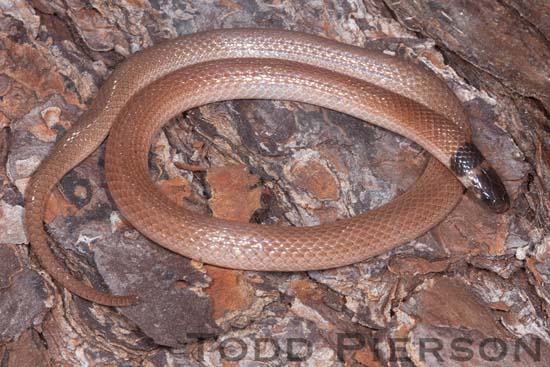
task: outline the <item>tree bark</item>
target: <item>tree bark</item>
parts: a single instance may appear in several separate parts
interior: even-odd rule
[[[7,0],[0,5],[0,366],[70,365],[177,366],[298,365],[297,358],[312,366],[387,366],[492,365],[491,358],[506,364],[542,365],[550,355],[549,313],[550,309],[550,48],[550,4],[543,0],[520,1],[510,0],[328,0],[320,2],[263,1],[255,0],[183,1]],[[464,103],[472,124],[475,143],[501,175],[511,195],[514,207],[505,214],[490,213],[466,195],[452,214],[431,232],[386,254],[345,268],[304,273],[264,273],[221,269],[180,257],[150,242],[125,222],[108,194],[103,173],[103,147],[66,176],[52,195],[45,217],[46,227],[57,243],[56,254],[68,269],[95,287],[117,292],[129,281],[140,285],[143,302],[139,307],[115,309],[91,304],[58,287],[38,264],[28,246],[23,223],[23,192],[30,176],[54,144],[89,106],[98,88],[118,64],[133,53],[168,38],[209,29],[247,26],[298,30],[381,51],[424,66],[446,81]],[[345,115],[308,105],[284,101],[232,101],[205,106],[182,114],[165,126],[151,146],[151,176],[174,201],[200,212],[231,219],[280,226],[318,224],[352,216],[382,204],[411,185],[422,171],[428,155],[414,142]],[[457,349],[457,339],[468,351]]]

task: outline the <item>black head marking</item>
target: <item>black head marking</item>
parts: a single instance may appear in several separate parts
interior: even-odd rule
[[[509,209],[510,205],[509,197],[505,187],[501,180],[493,168],[490,167],[488,163],[484,163],[469,174],[472,184],[471,190],[474,195],[495,212],[500,213],[504,212]]]
[[[451,168],[459,178],[466,179],[465,185],[477,198],[494,211],[498,213],[506,211],[510,205],[508,195],[504,185],[498,175],[490,165],[484,158],[481,152],[472,143],[468,142],[458,148],[456,152],[451,159]]]
[[[483,156],[476,146],[469,142],[467,142],[460,146],[452,157],[451,160],[451,168],[457,176],[461,177],[465,175],[473,169],[479,166],[484,160]]]

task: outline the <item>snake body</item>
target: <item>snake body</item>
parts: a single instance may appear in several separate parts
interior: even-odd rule
[[[381,253],[424,233],[440,221],[454,208],[466,187],[496,211],[506,210],[508,203],[506,192],[499,178],[472,143],[469,124],[461,103],[443,82],[419,66],[376,52],[301,33],[279,30],[233,29],[203,32],[170,40],[135,54],[119,66],[102,86],[91,106],[59,141],[30,180],[26,193],[26,226],[32,249],[46,271],[65,288],[85,299],[105,305],[123,306],[135,303],[137,297],[113,295],[94,289],[71,275],[61,266],[49,248],[49,237],[43,226],[43,215],[50,192],[65,174],[87,157],[109,136],[106,153],[106,175],[110,192],[121,213],[142,233],[159,244],[175,252],[197,260],[226,267],[242,269],[289,271],[324,269],[350,264]],[[349,114],[383,127],[416,141],[434,156],[421,177],[407,192],[384,206],[352,218],[325,225],[304,228],[265,226],[238,223],[199,215],[177,206],[160,193],[149,177],[147,159],[152,137],[162,124],[182,111],[212,102],[229,99],[282,99],[309,103]]]

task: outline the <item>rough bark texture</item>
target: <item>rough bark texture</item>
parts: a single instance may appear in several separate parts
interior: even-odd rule
[[[144,366],[248,366],[265,365],[350,366],[416,366],[545,365],[550,356],[549,314],[550,310],[550,28],[550,3],[544,0],[364,0],[332,0],[307,2],[238,0],[199,1],[131,0],[9,0],[0,2],[0,366],[97,365]],[[206,29],[245,26],[295,29],[383,51],[424,65],[445,80],[464,103],[472,122],[476,143],[501,174],[513,198],[513,209],[504,215],[489,213],[465,196],[455,211],[432,232],[387,254],[356,265],[328,271],[286,274],[233,271],[196,263],[158,247],[127,225],[110,199],[104,181],[102,148],[65,177],[51,198],[46,215],[46,226],[59,245],[56,252],[70,270],[99,288],[119,290],[127,279],[139,279],[144,301],[139,307],[118,310],[88,303],[55,285],[30,254],[23,225],[23,192],[29,177],[54,143],[71,126],[93,98],[95,91],[118,63],[132,53],[167,38]],[[400,137],[338,113],[307,105],[278,101],[236,101],[206,106],[183,114],[163,129],[151,149],[151,176],[177,202],[216,216],[274,225],[309,225],[351,216],[383,203],[412,183],[422,169],[427,157],[418,146]],[[472,354],[452,348],[457,340],[470,347]],[[519,340],[532,348],[514,352]],[[538,346],[540,363],[530,351]]]

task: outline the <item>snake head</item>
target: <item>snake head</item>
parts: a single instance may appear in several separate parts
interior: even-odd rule
[[[460,180],[472,194],[486,206],[497,213],[502,213],[508,210],[510,206],[509,196],[503,183],[496,172],[485,159],[479,150],[471,143],[464,143],[453,156],[451,160],[451,168]]]
[[[509,198],[503,183],[493,168],[485,161],[484,163],[467,174],[472,184],[469,188],[473,195],[494,211],[497,213],[502,213],[508,210],[510,206]]]

